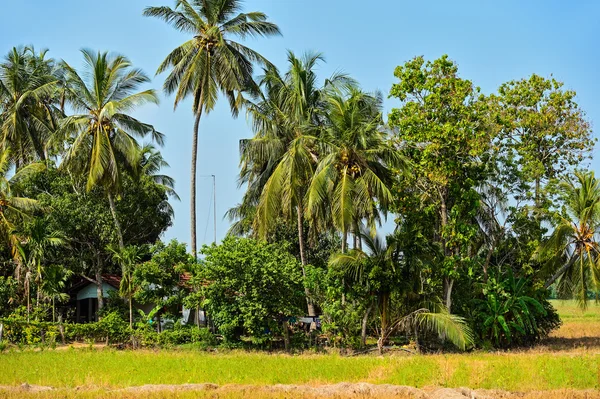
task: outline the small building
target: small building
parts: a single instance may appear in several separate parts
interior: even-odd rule
[[[76,323],[86,323],[98,321],[98,301],[97,284],[86,279],[82,278],[72,286],[69,291],[71,298],[68,307],[75,310],[73,318]],[[188,309],[182,306],[179,310],[182,324],[193,324],[201,326],[207,326],[207,321],[205,313],[202,309]],[[110,274],[102,275],[103,282],[102,286],[103,298],[109,299],[111,291],[118,291],[120,286],[121,276]],[[140,304],[133,301],[134,308],[142,310],[146,314],[150,313],[155,306],[154,304]],[[186,273],[180,276],[179,289],[189,289],[189,283],[190,275]],[[170,320],[160,319],[162,325]]]
[[[83,279],[72,286],[69,291],[71,296],[71,306],[75,305],[75,314],[74,318],[76,323],[85,323],[98,321],[97,310],[98,312],[98,301],[97,284],[85,279]],[[111,291],[118,291],[120,285],[121,277],[116,275],[109,275],[107,274],[102,276],[103,282],[102,286],[103,294],[103,298],[109,298]]]

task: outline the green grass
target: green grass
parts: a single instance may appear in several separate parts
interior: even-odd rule
[[[593,301],[588,302],[588,306],[585,310],[581,309],[575,300],[550,300],[552,304],[558,312],[564,324],[571,322],[581,321],[596,322],[600,322],[600,304]]]
[[[277,384],[325,384],[341,382],[358,382],[385,383],[418,387],[429,386],[482,388],[526,391],[565,388],[582,389],[599,387],[600,355],[558,355],[540,353],[439,355],[395,357],[343,357],[332,355],[295,356],[252,353],[211,354],[201,352],[84,350],[67,350],[69,351],[16,352],[0,354],[0,385],[17,385],[25,383],[65,388],[88,386],[116,388],[153,384],[173,384],[198,383],[268,385]]]
[[[417,387],[469,387],[473,389],[497,389],[526,392],[566,389],[600,389],[600,355],[596,347],[585,346],[595,342],[588,339],[578,346],[578,338],[600,337],[600,306],[592,303],[584,313],[574,301],[553,301],[565,323],[553,336],[554,344],[564,342],[563,350],[551,352],[546,345],[537,350],[528,350],[511,353],[486,353],[410,356],[369,356],[343,357],[336,355],[292,355],[241,352],[211,353],[190,350],[134,351],[75,349],[48,351],[9,351],[0,353],[0,385],[15,386],[25,383],[55,387],[68,390],[82,386],[91,389],[114,389],[152,384],[214,383],[219,385],[234,384],[266,386],[276,384],[300,384],[317,385],[344,382],[368,382],[378,384],[384,383]]]

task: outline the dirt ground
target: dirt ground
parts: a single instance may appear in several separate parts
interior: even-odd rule
[[[455,389],[427,387],[420,389],[412,387],[392,385],[380,385],[364,383],[338,383],[340,384],[314,386],[304,385],[275,385],[271,386],[229,385],[220,386],[213,384],[155,385],[146,385],[115,390],[100,389],[92,387],[79,387],[72,389],[55,389],[51,387],[30,385],[26,384],[18,387],[0,386],[0,397],[13,398],[19,397],[28,398],[57,398],[76,397],[86,393],[102,398],[142,398],[177,397],[181,394],[197,393],[199,397],[222,398],[346,398],[378,398],[417,399],[557,399],[600,399],[600,391],[592,390],[561,390],[520,393],[497,390],[471,390],[467,388],[459,388]]]

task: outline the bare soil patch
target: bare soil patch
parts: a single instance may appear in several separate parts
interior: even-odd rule
[[[114,390],[100,389],[96,387],[79,387],[72,389],[56,389],[52,387],[24,384],[20,386],[0,386],[0,397],[47,398],[71,397],[70,393],[92,393],[100,398],[135,398],[158,397],[168,394],[168,398],[176,398],[179,393],[194,392],[208,394],[210,398],[302,398],[310,399],[323,398],[382,398],[411,399],[593,399],[600,399],[600,392],[596,390],[564,390],[527,392],[523,393],[498,390],[473,390],[466,388],[448,388],[430,387],[420,388],[383,384],[357,383],[339,383],[330,385],[274,385],[268,386],[238,385],[234,384],[220,386],[215,384],[145,385]]]

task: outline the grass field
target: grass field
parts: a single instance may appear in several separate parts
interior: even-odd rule
[[[563,326],[539,347],[512,352],[506,352],[411,356],[407,355],[343,357],[336,355],[292,355],[235,352],[227,353],[211,353],[191,351],[131,351],[75,349],[48,351],[13,351],[0,354],[0,385],[8,388],[0,392],[0,398],[33,397],[37,398],[108,397],[136,398],[141,397],[232,397],[257,397],[266,398],[317,397],[319,392],[312,392],[309,388],[345,382],[352,383],[391,384],[426,389],[401,396],[396,392],[391,397],[417,398],[424,392],[434,392],[432,387],[449,388],[493,389],[529,393],[527,397],[570,398],[600,398],[600,306],[592,304],[586,312],[580,311],[573,302],[555,302],[564,322]],[[209,383],[220,385],[238,384],[230,389],[181,391],[173,387],[156,392],[153,388],[147,391],[139,387],[148,384],[196,384]],[[58,388],[47,392],[25,391],[9,387],[18,387],[24,383]],[[291,384],[305,386],[289,392],[285,389],[269,390],[274,384]],[[339,390],[334,397],[343,397],[347,394],[362,395],[353,388]],[[385,392],[379,392],[376,397],[386,397]],[[497,393],[490,397],[506,397]],[[254,387],[251,394],[246,386]],[[138,387],[132,390],[122,390],[131,387]]]

